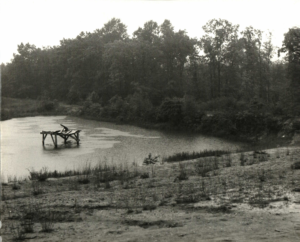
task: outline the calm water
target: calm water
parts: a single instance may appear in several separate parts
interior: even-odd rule
[[[61,170],[77,168],[88,162],[94,163],[105,160],[116,162],[122,161],[131,162],[135,161],[141,165],[143,160],[149,153],[158,154],[162,157],[168,155],[178,152],[185,151],[199,151],[207,149],[219,149],[232,150],[240,148],[241,144],[227,141],[221,139],[200,135],[177,133],[179,132],[165,132],[154,130],[149,130],[128,125],[120,125],[104,122],[86,120],[78,118],[62,116],[42,117],[43,116],[36,117],[18,118],[1,122],[1,169],[2,177],[13,176],[28,176],[28,169],[40,170],[43,167],[47,167],[51,170]],[[71,143],[63,144],[63,140],[58,136],[58,148],[54,150],[54,146],[50,136],[47,136],[44,148],[42,145],[42,138],[41,131],[53,131],[63,129],[59,124],[63,124],[72,129],[78,129],[82,130],[80,134],[80,146],[76,145],[75,141],[71,139]]]

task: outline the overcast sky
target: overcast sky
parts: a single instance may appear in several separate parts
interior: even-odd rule
[[[13,53],[17,53],[17,47],[21,42],[33,44],[38,47],[59,45],[59,41],[65,38],[74,38],[82,31],[92,32],[96,29],[101,29],[105,23],[114,17],[119,18],[127,26],[128,34],[132,34],[138,27],[142,27],[144,23],[150,20],[154,20],[160,25],[165,19],[169,19],[175,28],[176,31],[180,29],[185,29],[190,37],[201,37],[203,34],[202,26],[211,19],[216,18],[226,19],[232,23],[240,25],[240,30],[251,25],[255,28],[265,31],[269,30],[273,32],[273,44],[280,47],[283,40],[283,35],[290,28],[294,26],[300,27],[300,0],[224,0],[156,1],[134,0],[129,1],[87,0],[0,0],[0,20],[1,26],[0,49],[0,63],[5,62],[9,62],[13,57]]]

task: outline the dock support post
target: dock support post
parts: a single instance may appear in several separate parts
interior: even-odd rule
[[[57,138],[55,134],[55,141],[52,134],[50,134],[54,145],[56,149],[57,147]]]
[[[57,148],[57,135],[55,133],[55,148]]]
[[[77,134],[77,145],[79,145],[79,131]]]
[[[43,135],[42,140],[43,138],[42,143],[44,147],[44,142],[47,136],[47,134],[41,134]]]

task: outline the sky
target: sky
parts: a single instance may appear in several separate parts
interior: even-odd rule
[[[185,30],[190,37],[200,38],[204,34],[202,27],[210,20],[216,18],[226,19],[233,24],[240,24],[240,31],[249,26],[265,31],[271,31],[273,34],[273,45],[280,47],[284,37],[289,28],[296,26],[300,27],[300,0],[184,0],[153,1],[145,0],[125,0],[121,1],[113,0],[0,0],[0,24],[1,28],[0,47],[0,63],[5,63],[10,62],[13,57],[13,53],[17,53],[17,46],[21,43],[28,43],[33,44],[38,47],[59,45],[59,41],[65,38],[75,38],[81,31],[88,32],[92,32],[97,29],[101,29],[103,25],[113,18],[119,18],[127,27],[127,31],[129,35],[150,20],[156,21],[160,25],[166,19],[170,20],[176,32],[178,29]]]

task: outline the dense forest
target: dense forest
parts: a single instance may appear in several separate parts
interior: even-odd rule
[[[272,45],[272,33],[265,33],[250,26],[241,31],[238,25],[234,25],[226,20],[218,19],[209,20],[203,28],[206,34],[199,39],[190,38],[184,30],[175,31],[170,21],[166,20],[160,25],[153,21],[146,22],[142,28],[138,28],[130,38],[126,26],[118,19],[113,18],[100,29],[96,29],[93,33],[81,32],[75,39],[63,39],[58,46],[40,48],[28,43],[18,45],[18,52],[9,64],[1,64],[2,80],[2,97],[38,99],[52,101],[56,100],[83,105],[82,115],[99,118],[105,118],[127,122],[160,123],[183,129],[229,135],[244,134],[260,134],[264,132],[277,132],[280,128],[279,118],[300,115],[300,28],[290,28],[283,37],[283,44],[278,48]],[[281,53],[285,57],[281,59],[275,57]]]

